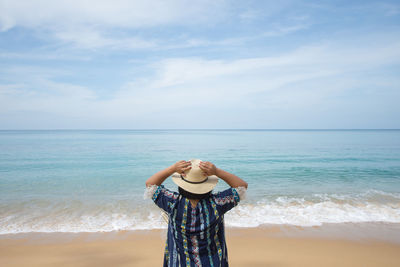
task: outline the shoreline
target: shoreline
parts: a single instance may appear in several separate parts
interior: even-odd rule
[[[226,231],[233,234],[237,232],[250,231],[255,231],[272,237],[293,238],[308,238],[357,241],[361,242],[366,241],[378,241],[400,245],[400,223],[374,222],[364,222],[360,223],[349,222],[345,223],[325,223],[321,225],[311,226],[302,226],[287,224],[268,224],[252,227],[225,226]],[[117,239],[123,239],[132,235],[141,235],[153,232],[158,232],[166,236],[168,228],[164,228],[146,229],[124,230],[88,232],[29,232],[0,234],[0,240],[26,239],[32,242],[44,240],[58,242],[86,238],[90,240],[98,238]]]
[[[313,234],[313,229],[302,229],[302,227],[279,227],[238,228],[226,227],[226,232],[229,260],[230,266],[400,266],[400,243],[396,243],[374,239],[358,239],[356,235],[343,232],[340,237],[327,226],[318,228],[318,235]],[[146,266],[161,266],[162,262],[167,229],[152,230],[123,231],[99,233],[30,233],[6,235],[0,236],[0,266],[6,266]]]

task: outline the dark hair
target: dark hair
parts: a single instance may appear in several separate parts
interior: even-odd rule
[[[184,197],[190,199],[197,199],[199,200],[207,198],[210,196],[212,191],[206,192],[208,193],[201,194],[197,194],[189,192],[180,187],[178,187],[179,193]]]

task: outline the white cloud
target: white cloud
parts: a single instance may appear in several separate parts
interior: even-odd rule
[[[277,56],[228,60],[210,60],[202,58],[172,58],[150,63],[147,67],[153,71],[137,80],[127,81],[110,99],[98,99],[95,93],[95,89],[73,84],[57,82],[57,73],[48,76],[48,71],[32,72],[31,76],[43,78],[21,80],[17,84],[18,69],[14,70],[15,81],[0,88],[0,113],[7,114],[21,110],[51,114],[57,114],[71,119],[80,117],[94,123],[87,127],[106,127],[111,124],[115,127],[129,128],[130,122],[139,127],[168,127],[164,119],[168,116],[187,122],[184,127],[178,123],[169,125],[173,128],[197,127],[193,117],[205,127],[234,127],[234,125],[224,125],[224,121],[241,123],[242,127],[267,127],[261,123],[261,116],[275,125],[270,127],[281,127],[285,123],[301,123],[300,117],[323,115],[336,105],[341,107],[346,101],[334,102],[353,87],[369,88],[371,81],[362,73],[400,62],[400,42],[394,40],[388,43],[383,42],[373,45],[347,44],[339,45],[327,44],[303,47]],[[400,81],[394,80],[389,84],[379,83],[380,89],[389,88]],[[300,116],[298,120],[290,121],[290,114]],[[356,102],[362,105],[363,91],[359,90],[360,99]],[[250,125],[242,124],[251,122],[247,117],[257,114]],[[369,105],[366,101],[363,107],[357,107],[364,110]],[[25,75],[30,71],[20,70]],[[347,106],[338,112],[345,112]],[[285,120],[279,123],[278,118]],[[219,114],[218,110],[226,112]]]
[[[7,31],[15,27],[22,27],[33,30],[36,36],[48,42],[54,38],[63,44],[70,45],[74,48],[93,49],[101,48],[122,49],[141,49],[158,48],[165,49],[196,46],[198,41],[194,40],[184,40],[184,45],[180,45],[168,43],[168,39],[163,40],[141,36],[136,31],[161,26],[177,26],[185,27],[202,24],[204,26],[223,19],[226,15],[226,2],[218,0],[193,1],[185,0],[151,0],[147,1],[137,0],[117,0],[113,1],[103,0],[90,0],[86,1],[74,0],[62,0],[58,1],[46,0],[15,1],[11,0],[0,0],[0,31]],[[200,41],[202,46],[205,41]]]
[[[166,87],[193,82],[198,82],[205,79],[236,77],[246,74],[250,74],[260,80],[260,74],[263,73],[262,77],[266,77],[273,76],[269,80],[269,85],[276,79],[280,78],[282,74],[289,73],[291,77],[304,77],[308,79],[314,76],[320,76],[331,75],[352,70],[359,70],[373,68],[384,64],[397,63],[400,61],[400,42],[396,42],[377,46],[349,47],[332,46],[328,44],[315,46],[306,46],[278,56],[255,58],[250,58],[235,60],[206,60],[199,58],[180,58],[163,60],[153,65],[158,74],[157,78],[151,83],[151,87]],[[287,81],[292,80],[285,77]],[[280,75],[276,75],[277,71]]]
[[[298,31],[307,29],[310,26],[306,24],[295,24],[297,25],[283,26],[276,26],[275,29],[267,31],[259,35],[261,36],[258,37],[268,37],[281,36],[293,33]]]
[[[40,51],[15,52],[4,52],[0,53],[0,58],[5,59],[14,59],[21,60],[19,59],[30,60],[57,60],[80,61],[86,61],[90,60],[91,57],[87,55],[88,54],[77,56],[79,55],[72,55],[69,51],[69,53],[65,52],[63,53],[60,51],[48,51],[44,52],[42,50]]]
[[[105,36],[102,32],[95,29],[80,29],[78,30],[59,31],[55,33],[55,37],[62,41],[78,48],[89,49],[93,49],[107,47],[113,49],[145,49],[154,48],[159,45],[154,41],[145,40],[137,37],[124,37],[120,38]]]
[[[246,10],[239,14],[239,18],[242,20],[246,21],[250,20],[250,21],[260,17],[263,14],[261,10],[249,9]]]
[[[263,10],[249,9],[243,13],[240,6],[235,8],[230,1],[218,0],[219,1],[157,0],[142,1],[138,0],[118,0],[114,1],[102,0],[94,0],[82,1],[74,0],[66,1],[38,0],[24,1],[0,0],[0,31],[6,31],[16,27],[22,27],[32,30],[35,36],[48,43],[54,40],[59,41],[63,46],[81,49],[95,49],[106,48],[124,50],[150,49],[163,50],[198,47],[224,46],[241,45],[248,41],[266,37],[281,36],[309,27],[305,25],[277,26],[263,34],[247,36],[226,37],[221,39],[216,38],[212,40],[190,36],[182,38],[175,36],[163,36],[155,35],[151,37],[139,34],[141,32],[159,27],[178,26],[186,29],[191,26],[207,27],[216,23],[239,18],[248,19],[267,15]],[[288,4],[277,4],[270,2],[267,9],[279,11]]]
[[[85,105],[96,98],[94,92],[83,86],[57,82],[46,79],[38,79],[32,84],[26,84],[25,82],[17,84],[1,85],[0,88],[0,98],[2,105],[2,111],[12,111],[25,110],[34,112],[35,111],[43,111],[59,113],[67,113],[74,116],[76,108],[79,113]],[[32,86],[37,88],[33,89],[32,90]]]
[[[367,78],[360,80],[348,77],[347,73],[360,73],[388,64],[400,61],[399,45],[385,45],[374,48],[357,49],[361,55],[352,52],[356,48],[342,47],[332,47],[325,45],[321,46],[306,47],[279,56],[260,58],[252,58],[228,61],[216,60],[207,60],[200,58],[178,58],[165,60],[152,64],[156,72],[145,80],[127,83],[110,102],[111,106],[118,107],[131,114],[146,114],[145,118],[154,113],[169,114],[185,110],[188,115],[175,115],[188,119],[195,114],[202,114],[206,117],[211,116],[215,109],[228,110],[239,110],[226,116],[233,120],[237,117],[248,115],[252,112],[262,112],[266,109],[281,114],[295,111],[300,114],[299,110],[309,112],[312,106],[318,107],[321,102],[334,99],[353,86],[367,86],[370,82]],[[242,115],[241,109],[247,110]]]
[[[116,0],[112,1],[104,0],[89,0],[85,1],[77,0],[34,0],[26,1],[0,0],[0,28],[4,31],[16,26],[21,26],[30,28],[41,27],[49,28],[58,27],[68,28],[72,26],[83,25],[100,25],[104,27],[112,27],[133,28],[144,27],[168,24],[181,24],[205,22],[210,19],[216,19],[209,15],[221,11],[222,16],[224,1],[206,1],[172,0],[150,0],[146,1],[138,0]]]
[[[288,35],[298,31],[304,30],[310,27],[310,25],[302,23],[303,24],[295,24],[287,26],[271,25],[271,29],[267,31],[256,34],[250,35],[242,35],[238,36],[212,40],[196,38],[188,38],[175,43],[176,44],[163,44],[163,46],[157,48],[164,49],[175,49],[193,47],[228,47],[244,45],[249,42],[261,39],[267,37],[272,37]]]

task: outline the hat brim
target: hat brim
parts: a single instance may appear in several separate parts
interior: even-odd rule
[[[212,191],[218,182],[219,178],[216,175],[208,176],[208,178],[205,182],[197,184],[193,184],[187,182],[181,178],[181,174],[177,173],[173,173],[171,178],[174,183],[185,190],[192,193],[197,194],[203,194]]]

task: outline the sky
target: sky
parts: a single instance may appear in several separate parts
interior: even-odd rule
[[[400,128],[400,1],[378,1],[298,1],[162,0],[78,0],[0,0],[0,129],[339,129]]]

